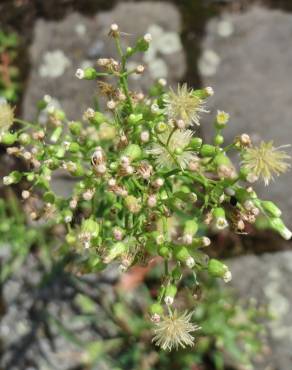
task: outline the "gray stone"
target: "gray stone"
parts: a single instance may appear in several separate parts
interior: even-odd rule
[[[292,282],[292,251],[286,251],[273,254],[266,254],[259,256],[250,255],[226,261],[233,275],[232,284],[236,294],[243,298],[254,298],[262,305],[266,305],[273,317],[265,323],[268,334],[269,353],[257,360],[256,370],[261,370],[268,369],[291,370],[292,366],[292,292],[291,288]]]
[[[161,2],[154,3],[145,1],[138,3],[131,2],[118,4],[113,10],[99,13],[88,18],[76,13],[71,14],[61,21],[48,21],[41,19],[37,21],[34,31],[34,39],[30,49],[31,71],[24,100],[24,115],[26,119],[33,119],[36,111],[35,106],[37,101],[47,94],[57,99],[66,112],[69,119],[79,119],[86,108],[93,104],[93,100],[96,95],[96,83],[92,81],[79,81],[75,76],[75,71],[79,67],[95,64],[97,58],[102,56],[107,57],[116,56],[114,42],[108,36],[109,27],[113,23],[117,23],[123,33],[123,45],[132,44],[139,37],[150,31],[154,32],[152,46],[146,58],[141,55],[132,63],[133,67],[141,62],[146,65],[145,76],[131,80],[132,87],[136,89],[147,89],[157,77],[166,77],[170,83],[177,83],[182,77],[186,69],[185,57],[179,35],[181,25],[179,12],[173,5]],[[153,68],[147,68],[147,64],[157,66]]]
[[[231,120],[226,131],[226,143],[230,142],[239,133],[248,132],[255,141],[263,140],[273,140],[275,146],[292,143],[292,76],[291,72],[292,54],[291,44],[292,32],[292,14],[257,7],[253,7],[243,14],[223,14],[221,18],[214,18],[208,23],[206,35],[202,47],[202,55],[198,65],[204,84],[212,86],[216,93],[210,101],[211,116],[206,118],[210,121],[202,124],[202,129],[207,139],[211,140],[213,132],[211,122],[217,109],[224,110],[231,114]],[[279,203],[284,212],[284,216],[290,227],[292,226],[292,214],[291,210],[292,202],[292,173],[290,172],[276,179],[275,183],[271,183],[268,187],[260,186],[259,190],[263,197],[270,198]]]

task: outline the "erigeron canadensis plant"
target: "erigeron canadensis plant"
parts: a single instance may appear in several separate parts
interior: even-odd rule
[[[0,109],[1,141],[7,148],[8,153],[23,160],[27,165],[27,171],[14,171],[2,179],[5,185],[15,184],[24,179],[27,188],[21,193],[33,220],[45,219],[53,225],[64,225],[63,241],[57,248],[60,253],[65,250],[74,250],[79,257],[80,271],[100,271],[113,262],[117,262],[122,273],[135,264],[144,264],[155,258],[161,265],[161,287],[154,303],[149,309],[149,314],[154,326],[154,342],[164,350],[194,345],[194,333],[198,328],[192,321],[192,311],[175,309],[175,302],[181,278],[184,273],[191,273],[196,285],[198,272],[205,271],[212,276],[223,279],[227,284],[232,277],[228,267],[217,259],[209,259],[203,249],[211,243],[206,234],[206,226],[219,231],[228,227],[236,232],[245,233],[247,224],[253,224],[259,215],[265,215],[271,228],[289,240],[292,232],[284,225],[279,208],[270,201],[260,199],[250,184],[261,179],[267,185],[273,177],[287,171],[289,156],[279,148],[273,147],[273,142],[261,143],[259,147],[253,145],[249,136],[243,133],[225,146],[223,132],[229,121],[229,114],[219,110],[214,120],[214,138],[212,144],[206,143],[196,134],[195,129],[200,123],[200,116],[206,112],[207,101],[214,93],[211,87],[194,90],[183,84],[174,89],[167,88],[165,79],[159,80],[152,88],[149,96],[129,90],[128,79],[131,74],[143,74],[144,66],[140,65],[133,70],[127,70],[128,59],[139,52],[147,52],[152,35],[147,34],[136,42],[134,46],[123,51],[119,27],[113,24],[108,35],[115,41],[120,60],[112,58],[100,58],[97,62],[97,68],[78,69],[75,76],[81,80],[97,80],[101,94],[106,100],[106,113],[90,107],[83,113],[83,121],[68,121],[64,111],[57,109],[47,109],[49,97],[40,102],[39,108],[47,114],[46,124],[25,122],[14,117],[13,109],[7,104],[2,104]],[[76,179],[71,198],[63,198],[54,193],[51,187],[51,177],[54,171],[62,169]],[[242,160],[237,170],[228,155],[231,150],[237,151]],[[22,126],[19,131],[10,130],[14,122]],[[100,78],[110,78],[107,82]]]

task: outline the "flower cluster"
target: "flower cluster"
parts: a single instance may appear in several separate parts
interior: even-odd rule
[[[13,171],[2,180],[7,186],[24,181],[22,196],[29,214],[34,221],[45,219],[54,227],[58,226],[62,244],[57,246],[59,253],[70,250],[80,257],[77,261],[81,271],[100,271],[113,262],[117,262],[122,272],[137,264],[145,264],[154,259],[163,266],[161,285],[154,304],[148,309],[155,328],[154,342],[165,350],[193,344],[192,332],[198,329],[191,321],[191,314],[178,312],[174,307],[180,281],[184,273],[192,272],[195,285],[197,272],[204,271],[227,282],[231,280],[231,273],[226,265],[215,259],[209,259],[204,251],[211,241],[205,233],[207,224],[212,230],[222,230],[228,228],[241,233],[247,231],[247,224],[254,224],[259,215],[266,217],[271,228],[280,233],[287,240],[292,235],[281,219],[281,212],[275,204],[270,201],[260,199],[250,183],[263,178],[266,185],[273,176],[286,171],[289,167],[287,154],[268,143],[255,147],[246,133],[238,136],[225,147],[223,132],[230,119],[228,113],[219,110],[214,120],[214,138],[212,143],[205,143],[193,130],[200,122],[200,116],[205,113],[208,100],[215,92],[209,87],[193,91],[184,84],[174,89],[167,89],[166,81],[161,79],[151,88],[149,96],[129,90],[128,77],[132,74],[144,74],[144,66],[140,65],[131,71],[127,67],[128,59],[136,53],[147,51],[152,37],[148,34],[137,40],[134,46],[122,50],[119,26],[112,24],[109,34],[116,44],[120,60],[109,58],[98,59],[96,68],[77,69],[76,77],[81,80],[97,80],[101,95],[104,99],[104,113],[90,106],[84,113],[81,121],[68,121],[64,112],[57,108],[47,109],[49,100],[47,96],[38,105],[41,112],[46,111],[46,121],[34,124],[14,118],[13,110],[6,105],[0,105],[0,121],[5,130],[1,134],[1,143],[8,146],[7,152],[26,163],[26,172]],[[66,172],[75,181],[71,197],[60,197],[52,189],[51,180],[56,170]],[[231,150],[238,152],[243,160],[239,169],[235,167],[228,155]],[[20,130],[14,132],[9,128],[12,120],[21,125]],[[111,77],[110,82],[104,81],[104,77]]]

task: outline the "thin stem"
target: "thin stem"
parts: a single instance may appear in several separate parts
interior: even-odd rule
[[[123,53],[119,37],[115,37],[115,41],[118,53],[121,59],[122,67],[122,74],[121,72],[119,76],[120,78],[120,83],[122,87],[123,91],[126,96],[127,100],[127,102],[129,105],[131,111],[133,111],[133,108],[129,92],[128,84],[127,79],[126,60],[126,58],[124,54]]]
[[[167,140],[166,146],[168,146],[171,139],[171,138],[176,130],[176,128],[174,127],[171,132]]]
[[[168,260],[166,258],[164,261],[164,265],[165,275],[168,276],[169,274],[168,264]]]

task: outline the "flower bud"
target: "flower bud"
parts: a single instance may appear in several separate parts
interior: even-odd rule
[[[161,246],[158,250],[158,254],[162,257],[166,259],[169,259],[171,256],[171,250],[166,246]]]
[[[17,138],[17,134],[15,133],[6,132],[2,134],[1,134],[0,138],[0,142],[5,145],[12,145],[16,142]]]
[[[269,221],[271,228],[276,231],[286,240],[290,240],[292,236],[292,232],[286,227],[283,221],[279,218],[273,218],[269,220]]]
[[[186,247],[180,246],[182,247],[176,247],[175,250],[174,255],[177,260],[181,262],[184,262],[187,266],[187,267],[191,268],[195,265],[195,261],[194,260],[191,256]]]
[[[217,134],[214,139],[214,144],[218,146],[222,145],[224,142],[224,137],[222,135],[218,134]]]
[[[189,147],[193,149],[194,151],[198,152],[200,149],[202,145],[202,139],[198,137],[193,137],[190,142]]]
[[[271,201],[260,201],[260,203],[265,211],[271,216],[277,218],[279,218],[282,214],[281,210]]]
[[[25,133],[21,133],[18,138],[20,144],[25,145],[29,145],[31,142],[31,138],[29,134]]]
[[[141,138],[142,143],[146,143],[149,142],[150,138],[150,134],[148,130],[143,130],[145,131],[142,131],[140,135],[140,140]]]
[[[58,126],[53,132],[50,138],[51,142],[53,143],[57,143],[57,142],[60,138],[62,134],[63,130],[62,126]]]
[[[161,304],[157,303],[153,303],[149,308],[149,311],[151,315],[157,314],[159,315],[163,315],[163,308]]]
[[[197,233],[198,229],[198,225],[196,221],[194,220],[187,220],[185,223],[184,227],[183,236],[183,240],[187,245],[191,244],[193,240],[193,236]]]
[[[7,176],[3,177],[3,184],[6,185],[16,184],[19,183],[22,177],[22,174],[18,171],[13,171]]]
[[[210,259],[208,263],[208,271],[211,276],[220,278],[224,278],[225,274],[229,271],[228,267],[220,261],[216,259]]]
[[[150,41],[152,40],[152,38],[150,34],[145,34],[143,38],[139,38],[136,43],[135,48],[137,51],[142,52],[146,52],[148,50]]]
[[[82,124],[80,122],[76,121],[72,121],[70,122],[69,122],[68,126],[70,131],[73,135],[77,135],[76,136],[80,134],[82,128]]]
[[[129,161],[134,161],[140,159],[142,155],[142,151],[139,145],[135,144],[130,144],[124,149],[123,154],[123,155],[128,157],[131,160]]]
[[[165,292],[165,296],[164,300],[167,305],[171,305],[173,304],[174,298],[177,292],[177,287],[174,285],[171,284],[167,286]]]
[[[100,228],[98,223],[92,219],[84,219],[81,225],[81,231],[90,234],[91,238],[96,238],[98,237]]]
[[[128,120],[129,124],[134,125],[136,124],[143,119],[143,114],[139,113],[140,114],[135,114],[133,113],[129,115]]]
[[[158,178],[154,180],[153,185],[154,187],[158,189],[162,187],[164,184],[164,179],[162,178]]]
[[[137,74],[142,74],[144,72],[145,68],[143,65],[139,65],[135,68],[137,69],[135,70]]]
[[[88,68],[85,68],[83,72],[84,74],[83,78],[87,80],[93,80],[97,78],[97,70],[96,72],[95,68],[91,67],[86,67]]]
[[[228,223],[225,216],[225,212],[223,208],[219,207],[213,209],[212,214],[215,220],[215,225],[217,229],[221,230],[227,227],[228,225]]]
[[[207,144],[203,144],[200,149],[200,153],[202,157],[213,157],[215,156],[217,151],[215,146]]]
[[[30,192],[26,190],[23,190],[21,195],[24,200],[28,199],[30,196]]]

